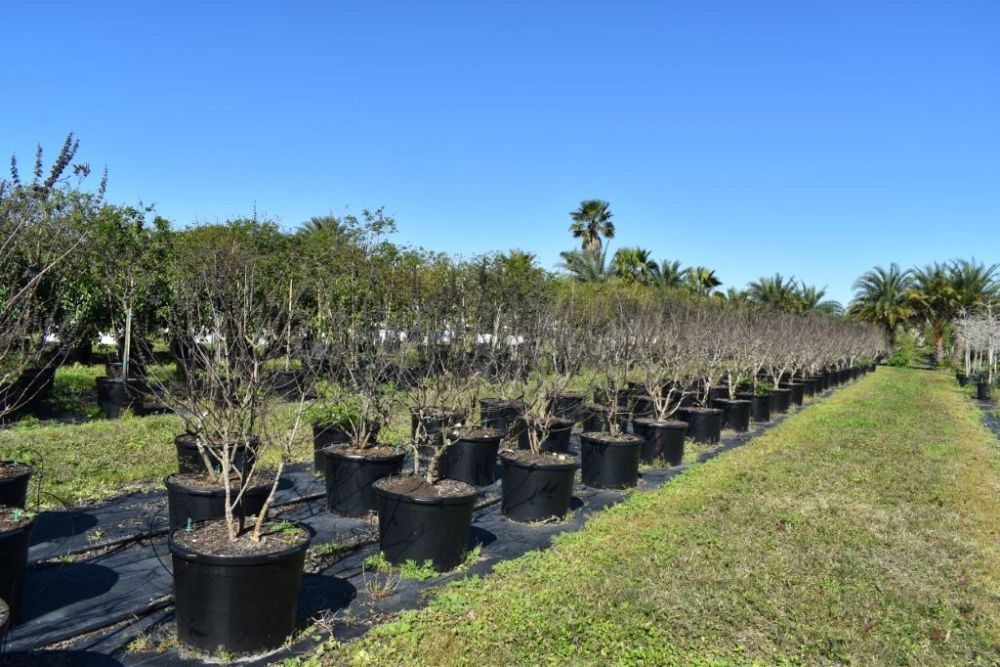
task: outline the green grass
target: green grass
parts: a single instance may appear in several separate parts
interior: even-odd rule
[[[339,647],[329,644],[307,662],[335,665],[584,664],[716,665],[837,664],[906,665],[995,664],[1000,658],[1000,472],[996,440],[980,423],[980,414],[945,373],[885,368],[793,417],[743,448],[694,468],[660,490],[634,494],[625,503],[593,517],[582,531],[561,536],[554,547],[501,565],[489,576],[448,584],[424,610],[405,613],[354,643]]]

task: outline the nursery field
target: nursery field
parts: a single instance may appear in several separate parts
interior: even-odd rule
[[[981,412],[944,373],[882,367],[878,372],[824,400],[741,449],[697,467],[657,491],[636,494],[626,502],[594,517],[582,531],[561,536],[553,548],[503,564],[487,577],[449,584],[423,610],[404,614],[355,643],[327,647],[308,661],[326,665],[451,664],[914,664],[926,665],[995,664],[1000,660],[1000,555],[1000,464],[997,439],[981,424]]]

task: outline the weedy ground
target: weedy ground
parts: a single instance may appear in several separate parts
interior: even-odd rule
[[[351,665],[440,665],[491,664],[821,665],[826,664],[913,665],[996,664],[1000,659],[1000,464],[997,439],[981,425],[981,414],[945,373],[881,367],[875,374],[841,390],[741,448],[690,470],[659,490],[634,494],[625,502],[592,518],[583,530],[560,537],[553,548],[502,564],[489,576],[448,584],[424,610],[406,613],[354,643],[339,646],[332,642],[300,664]]]

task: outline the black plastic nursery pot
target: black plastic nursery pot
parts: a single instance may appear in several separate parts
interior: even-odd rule
[[[737,394],[737,399],[750,401],[750,416],[753,421],[762,422],[769,422],[771,415],[771,403],[772,401],[770,393],[764,394],[756,394],[749,392],[742,392]]]
[[[495,472],[498,452],[503,432],[496,429],[486,429],[475,432],[463,433],[446,448],[441,460],[441,477],[458,480],[478,487],[492,485],[496,481]]]
[[[295,630],[299,595],[308,540],[299,545],[271,554],[232,556],[208,555],[196,552],[177,543],[171,533],[168,543],[173,565],[173,585],[177,631],[180,643],[202,653],[214,655],[223,651],[235,657],[259,654],[279,648]]]
[[[0,644],[1,646],[10,627],[11,617],[10,610],[5,601],[0,598]]]
[[[648,418],[653,416],[655,412],[655,403],[653,399],[646,395],[639,395],[634,398],[633,404],[632,415],[633,421],[637,418]]]
[[[273,371],[269,378],[270,386],[277,396],[286,401],[294,400],[298,400],[303,392],[302,388],[301,375],[298,371],[285,371]]]
[[[727,387],[721,386],[717,386],[709,388],[708,399],[708,406],[711,408],[720,408],[716,401],[726,400],[729,396],[729,391]]]
[[[0,506],[25,508],[29,483],[33,470],[31,466],[7,460],[8,461],[0,461]],[[13,467],[15,471],[6,477],[2,474],[6,467]]]
[[[405,452],[399,452],[389,455],[376,455],[363,453],[354,448],[334,445],[321,452],[324,462],[327,507],[329,511],[349,516],[363,516],[377,508],[377,496],[372,485],[380,479],[400,474],[405,456]]]
[[[206,472],[205,464],[201,453],[198,448],[198,437],[191,434],[181,434],[174,438],[178,461],[178,472],[190,474],[201,474]],[[232,462],[233,467],[243,472],[248,471],[251,467],[255,458],[255,451],[259,445],[259,439],[255,436],[250,438],[248,444],[239,444],[233,456]],[[208,457],[213,466],[219,466],[223,453],[223,445],[219,443],[208,443],[204,445],[214,454],[208,452]]]
[[[719,407],[723,412],[723,427],[739,432],[745,432],[749,430],[752,403],[748,400],[743,399],[719,400]]]
[[[586,402],[586,395],[577,393],[563,393],[551,398],[549,409],[550,413],[557,417],[575,422],[581,418],[583,406]]]
[[[441,431],[452,427],[460,421],[460,415],[453,411],[429,408],[422,418],[411,408],[411,438],[423,444],[432,443],[436,445],[442,442]]]
[[[772,413],[784,413],[788,411],[791,403],[791,390],[787,388],[775,388],[771,390],[771,394],[772,406],[771,404]]]
[[[662,459],[672,466],[678,465],[682,462],[684,451],[684,443],[687,433],[688,426],[687,422],[680,420],[659,421],[648,418],[638,418],[633,421],[633,430],[644,439],[639,458],[642,462],[649,463]]]
[[[804,385],[797,381],[782,384],[781,387],[790,390],[790,405],[802,406],[804,398]]]
[[[11,611],[12,622],[16,621],[22,598],[24,577],[27,569],[28,550],[34,521],[34,517],[23,519],[16,527],[0,532],[0,598],[6,601]]]
[[[820,390],[820,381],[814,376],[807,376],[801,380],[804,386],[804,394],[807,396],[815,396]]]
[[[977,382],[977,399],[983,401],[987,401],[991,399],[991,386],[989,382]]]
[[[430,561],[435,569],[440,572],[451,570],[463,561],[465,556],[472,517],[477,497],[475,487],[456,481],[446,483],[464,485],[464,492],[457,495],[419,496],[394,491],[390,488],[398,476],[378,480],[374,485],[378,499],[377,504],[380,534],[380,549],[388,561],[394,564],[401,564],[410,560],[420,564]]]
[[[581,418],[582,428],[584,432],[606,432],[610,430],[610,410],[607,406],[596,404],[586,404],[582,407]],[[628,413],[620,412],[615,415],[615,419],[618,423],[619,429],[624,430],[628,422],[629,417]]]
[[[106,417],[110,419],[117,419],[125,409],[138,410],[141,405],[141,398],[148,388],[144,380],[137,378],[130,378],[126,381],[122,379],[103,376],[96,379],[98,403]]]
[[[539,451],[549,453],[566,453],[569,449],[573,422],[567,419],[557,419],[549,428],[549,433],[539,444]],[[518,430],[518,449],[530,449],[529,435],[526,427],[521,421]]]
[[[687,436],[697,442],[713,444],[719,442],[721,435],[722,411],[714,408],[683,408],[678,411],[678,416],[688,424]]]
[[[324,473],[325,469],[323,450],[333,445],[349,444],[352,438],[342,427],[318,423],[312,423],[314,454],[313,460],[315,472]],[[380,425],[372,422],[367,425],[368,443],[376,443],[380,429]]]
[[[968,375],[962,374],[957,374],[957,381],[960,386],[964,387],[968,385],[969,379]]]
[[[175,474],[165,478],[164,483],[167,489],[169,528],[174,529],[185,528],[190,524],[224,518],[226,505],[225,489],[221,487],[208,488],[187,484]],[[245,517],[258,515],[265,503],[271,489],[271,483],[263,483],[250,486],[244,492],[239,504],[234,510],[234,514]],[[231,492],[235,496],[238,492],[240,482],[234,480]]]
[[[575,472],[580,466],[575,458],[558,459],[555,455],[537,460],[523,460],[513,453],[505,452],[499,456],[503,469],[501,507],[502,514],[510,520],[530,523],[564,518],[570,509],[573,493]]]
[[[581,479],[584,484],[595,488],[614,489],[630,488],[637,484],[643,439],[640,435],[628,434],[613,436],[599,432],[581,433]]]
[[[479,400],[480,408],[481,425],[486,428],[499,429],[503,438],[509,434],[514,427],[523,409],[523,405],[517,401],[498,398],[484,398]]]

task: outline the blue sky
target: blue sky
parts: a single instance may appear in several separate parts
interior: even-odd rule
[[[151,203],[179,225],[249,214],[254,207],[291,228],[314,215],[383,206],[399,221],[397,241],[465,255],[514,247],[532,251],[550,269],[571,246],[568,214],[584,197],[610,200],[619,232],[611,247],[642,245],[658,257],[711,266],[729,286],[778,271],[828,288],[828,295],[846,302],[854,277],[875,264],[911,264],[964,256],[1000,262],[1000,2],[986,1],[601,1],[351,2],[6,2],[3,9],[5,66],[0,111],[0,153],[17,153],[25,165],[39,142],[53,154],[70,129],[81,138],[81,158],[109,169],[112,201]]]

